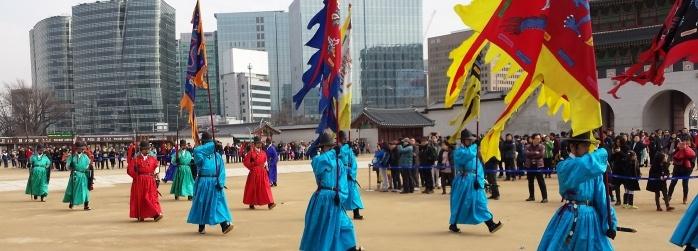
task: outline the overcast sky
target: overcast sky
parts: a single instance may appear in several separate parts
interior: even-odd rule
[[[23,0],[19,1],[7,0],[0,0],[0,9],[3,13],[0,17],[0,27],[6,27],[0,48],[0,83],[17,79],[23,79],[31,83],[31,71],[29,37],[29,31],[37,22],[48,17],[60,15],[70,15],[72,6],[81,3],[96,2],[92,0]],[[292,0],[200,0],[204,19],[204,26],[206,31],[215,30],[216,24],[213,13],[277,10],[287,10]],[[433,23],[427,33],[427,37],[441,35],[465,28],[461,21],[453,11],[453,6],[458,3],[466,3],[470,0],[424,0],[423,17],[425,30],[431,16],[435,13]],[[177,10],[177,34],[191,31],[190,19],[196,0],[164,0]]]

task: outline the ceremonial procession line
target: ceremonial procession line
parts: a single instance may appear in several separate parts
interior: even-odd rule
[[[113,187],[113,186],[121,184],[132,184],[133,179],[126,174],[126,169],[122,169],[124,173],[116,175],[112,174],[108,175],[101,175],[97,174],[95,178],[95,188]],[[22,191],[26,188],[27,178],[22,179],[1,181],[0,182],[0,192]],[[285,173],[299,173],[312,172],[312,167],[308,163],[303,164],[280,165],[278,172],[282,174]],[[68,182],[68,177],[52,178],[49,184],[49,191],[64,191]],[[233,168],[226,168],[227,177],[236,177],[247,176],[249,169],[242,167],[235,167]],[[366,160],[358,160],[358,168],[363,169],[368,168],[370,161]]]

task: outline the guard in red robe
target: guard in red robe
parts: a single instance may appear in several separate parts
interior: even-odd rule
[[[130,218],[135,218],[142,222],[146,218],[152,218],[157,222],[163,218],[158,196],[159,193],[157,189],[155,172],[159,164],[158,160],[153,156],[149,156],[150,144],[146,141],[140,142],[140,152],[134,155],[135,149],[135,144],[131,145],[128,150],[127,159],[128,166],[127,171],[128,175],[134,179],[131,187],[130,202]]]
[[[249,170],[244,192],[243,203],[249,206],[250,209],[255,209],[255,205],[267,205],[270,210],[277,206],[274,202],[267,170],[266,163],[267,158],[266,153],[262,148],[262,143],[259,137],[255,137],[255,141],[254,144],[250,150],[245,156],[243,163]]]

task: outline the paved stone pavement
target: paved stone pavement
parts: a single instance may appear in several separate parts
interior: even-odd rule
[[[94,186],[97,188],[102,187],[111,187],[118,184],[127,184],[132,182],[132,178],[125,174],[125,168],[124,173],[116,175],[113,174],[100,176],[96,177]],[[24,179],[0,181],[0,192],[19,191],[24,191],[26,186],[27,178]],[[309,164],[290,164],[280,163],[278,170],[278,174],[291,173],[313,172]],[[60,177],[58,178],[52,178],[49,185],[49,191],[64,191],[67,185],[68,177]],[[246,176],[248,172],[247,168],[226,168],[228,177]],[[368,168],[370,161],[364,160],[358,160],[357,164],[360,169]]]

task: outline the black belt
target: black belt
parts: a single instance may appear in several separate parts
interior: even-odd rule
[[[214,175],[199,175],[199,177],[208,177],[215,178],[218,176]]]
[[[582,205],[591,206],[593,205],[592,201],[588,200],[579,201],[577,200],[567,200],[566,199],[565,204],[571,204],[573,206],[578,206]]]
[[[318,186],[317,191],[315,192],[319,192],[321,190],[327,190],[334,191],[338,191],[338,189],[337,188],[329,187],[322,186]]]

